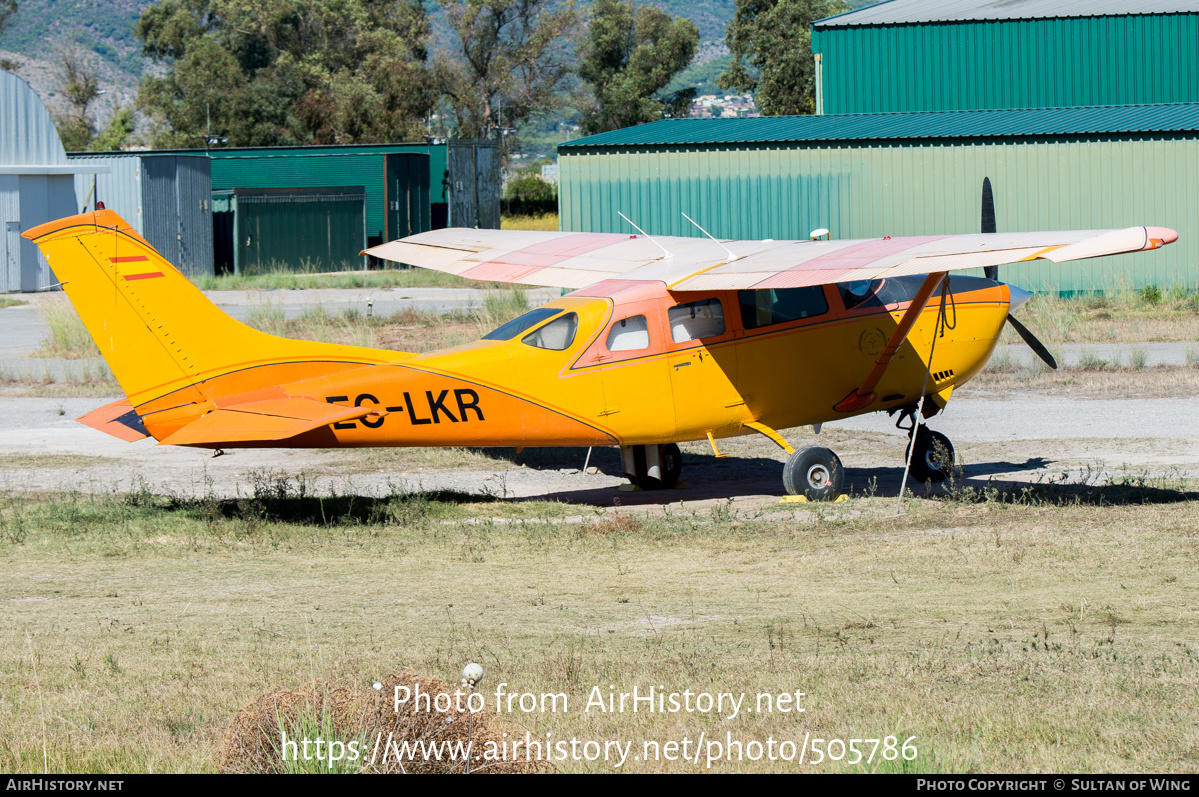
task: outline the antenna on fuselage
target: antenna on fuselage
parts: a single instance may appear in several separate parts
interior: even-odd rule
[[[683,217],[687,219],[691,223],[698,229],[710,238],[724,249],[728,256],[728,263],[742,258],[742,256],[737,256],[720,241],[713,236],[685,213],[682,213]]]
[[[664,257],[661,259],[668,259],[674,256],[651,236],[646,233],[626,216],[622,212],[618,211],[618,215],[628,223],[635,229],[660,248],[664,253]]]

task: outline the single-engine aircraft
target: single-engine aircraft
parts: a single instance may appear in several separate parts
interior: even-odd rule
[[[789,453],[782,480],[788,494],[835,498],[842,488],[843,468],[834,452],[815,445],[795,451],[777,430],[883,411],[910,422],[911,474],[920,482],[945,479],[954,460],[949,440],[918,422],[944,409],[953,391],[985,366],[1007,321],[1052,365],[1045,348],[1010,315],[1030,294],[992,278],[949,276],[951,271],[1038,259],[1060,262],[1160,248],[1178,238],[1166,228],[942,235],[856,240],[729,240],[630,234],[441,229],[367,249],[375,257],[481,280],[566,288],[574,291],[502,325],[476,342],[423,355],[279,338],[248,327],[223,313],[115,213],[101,209],[44,224],[22,234],[38,244],[127,397],[78,420],[128,442],[151,436],[161,444],[211,448],[381,446],[620,446],[624,473],[643,489],[675,485],[683,465],[677,442],[708,439],[718,456],[717,439],[761,433]]]

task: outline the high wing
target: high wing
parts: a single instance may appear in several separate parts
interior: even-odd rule
[[[443,271],[472,279],[578,289],[606,279],[662,281],[673,291],[726,290],[803,287],[834,282],[941,272],[1039,259],[1060,262],[1160,248],[1178,239],[1176,231],[1159,227],[1132,227],[1124,229],[975,234],[822,241],[725,240],[617,234],[488,230],[454,228],[426,232],[367,249],[366,253],[386,260]]]

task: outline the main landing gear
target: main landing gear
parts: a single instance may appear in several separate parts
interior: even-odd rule
[[[643,490],[666,489],[673,488],[678,481],[682,466],[681,451],[675,443],[661,445],[638,445],[621,447],[622,464],[625,476],[635,485]]]
[[[795,451],[789,457],[783,469],[783,482],[788,495],[803,495],[810,500],[834,500],[840,495],[844,480],[844,469],[841,462],[835,453],[828,448],[817,446],[809,446]]]

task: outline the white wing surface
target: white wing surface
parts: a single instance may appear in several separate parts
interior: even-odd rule
[[[672,291],[695,291],[799,287],[836,282],[959,270],[1036,259],[1060,262],[1160,248],[1178,239],[1176,231],[1158,227],[1132,227],[1127,229],[978,234],[822,241],[714,241],[706,238],[641,236],[621,234],[454,229],[430,231],[368,249],[366,253],[390,261],[447,272],[471,279],[577,289],[608,279],[663,281]]]

